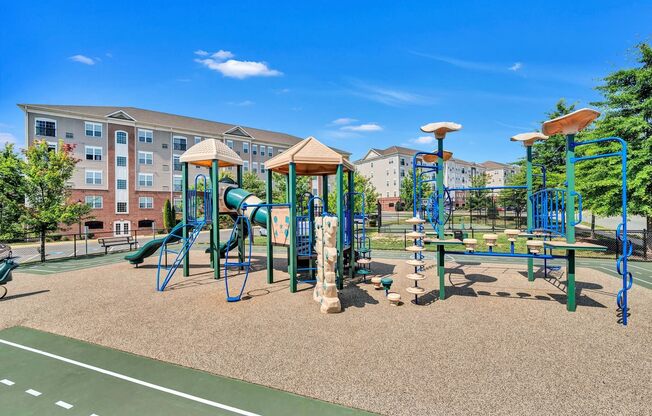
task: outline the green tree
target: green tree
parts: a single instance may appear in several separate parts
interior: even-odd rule
[[[73,158],[73,146],[67,145],[60,141],[57,150],[50,150],[46,141],[42,141],[30,146],[25,152],[26,159],[24,173],[25,194],[27,199],[27,205],[22,220],[29,229],[39,234],[40,242],[41,262],[45,261],[45,242],[47,233],[55,231],[59,228],[60,224],[70,225],[79,221],[90,212],[90,207],[83,203],[69,203],[71,187],[70,182],[78,159]]]
[[[163,209],[163,228],[169,233],[176,224],[175,212],[174,211],[171,203],[169,199],[166,199]]]
[[[479,210],[480,212],[491,205],[490,196],[490,191],[486,190],[475,190],[470,192],[469,200],[468,202],[470,211]],[[471,182],[471,187],[477,188],[486,187],[487,185],[487,179],[486,175],[482,174],[478,174],[473,176]]]
[[[526,210],[527,204],[527,189],[503,189],[498,196],[499,203],[506,209],[512,209],[517,219],[517,226],[520,226],[521,215]],[[526,168],[521,163],[521,168],[517,170],[514,174],[507,177],[505,184],[508,186],[521,186],[526,184]],[[535,184],[534,188],[536,191],[537,187]]]
[[[12,239],[19,235],[22,230],[20,218],[24,212],[25,192],[25,187],[23,174],[24,168],[24,162],[14,151],[14,145],[8,142],[0,153],[0,187],[0,239]]]
[[[359,194],[364,193],[365,214],[369,215],[370,214],[376,212],[377,200],[379,195],[370,180],[366,177],[359,174],[354,174],[354,192]],[[329,212],[335,213],[337,205],[337,196],[336,189],[329,189],[329,196],[328,200]],[[357,195],[354,199],[354,212],[358,213],[362,213],[362,199]],[[348,183],[345,179],[344,184],[344,192],[345,194],[349,192]]]
[[[287,203],[287,176],[279,173],[273,172],[273,184],[272,195],[274,203]],[[296,185],[296,193],[297,197],[306,193],[312,191],[312,176],[297,176]]]
[[[628,206],[629,214],[646,216],[648,230],[652,230],[652,49],[648,43],[637,44],[638,66],[613,72],[604,78],[603,84],[596,88],[603,94],[603,100],[592,104],[600,108],[604,116],[598,120],[594,129],[584,132],[579,138],[585,139],[616,136],[626,140],[628,147]],[[608,216],[620,214],[621,209],[620,158],[609,158],[578,163],[578,191],[582,192],[584,205],[596,214]],[[602,146],[581,147],[578,152],[585,155],[618,151],[618,145],[609,144]]]
[[[407,172],[405,176],[401,181],[400,188],[400,198],[405,210],[412,211],[414,200],[414,191],[413,172],[410,168]],[[422,198],[427,198],[432,195],[434,186],[432,182],[426,183],[421,182],[421,192]]]
[[[266,183],[261,179],[254,173],[249,171],[244,173],[242,180],[243,189],[247,190],[258,197],[263,201],[266,197]]]

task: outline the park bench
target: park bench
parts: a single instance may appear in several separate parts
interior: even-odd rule
[[[105,254],[108,254],[108,248],[111,247],[116,246],[129,245],[130,252],[134,246],[138,243],[130,236],[120,236],[116,237],[98,238],[98,242],[101,246],[101,247],[105,248]]]

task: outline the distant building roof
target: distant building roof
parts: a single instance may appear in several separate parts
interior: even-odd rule
[[[157,126],[193,132],[206,136],[215,137],[229,134],[234,136],[249,137],[269,143],[288,146],[292,146],[301,141],[299,137],[284,133],[225,123],[155,111],[132,107],[110,106],[49,105],[45,104],[17,104],[21,109],[48,110],[75,115],[103,118],[112,118],[124,121],[133,121],[140,124]],[[339,153],[348,156],[352,153],[333,148]]]

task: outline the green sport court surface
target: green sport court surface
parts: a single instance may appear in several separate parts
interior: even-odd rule
[[[222,377],[43,332],[21,327],[15,327],[0,331],[0,413],[4,415],[77,415],[91,416],[126,415],[308,415],[370,415],[370,413],[348,408],[237,380]]]

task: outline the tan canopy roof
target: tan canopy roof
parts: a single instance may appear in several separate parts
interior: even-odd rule
[[[449,132],[457,131],[461,129],[462,125],[452,122],[434,122],[425,125],[421,127],[421,130],[426,133],[434,133],[436,138],[445,138],[446,134]]]
[[[338,164],[342,164],[345,171],[355,171],[354,165],[340,154],[327,146],[323,144],[313,137],[309,137],[286,150],[282,153],[265,162],[266,169],[281,173],[288,173],[290,163],[295,163],[296,171],[297,175],[309,176],[318,175],[330,175],[336,173]]]
[[[180,157],[180,162],[186,162],[195,165],[211,167],[213,160],[218,160],[218,166],[223,167],[243,165],[243,161],[237,153],[236,153],[224,143],[216,139],[206,139],[194,145],[184,152]]]
[[[542,128],[543,133],[547,135],[564,134],[574,134],[582,130],[586,127],[601,114],[595,110],[587,108],[581,109],[560,117],[544,122]]]
[[[548,136],[538,132],[530,132],[518,134],[514,136],[509,140],[514,141],[521,142],[527,147],[533,145],[535,141],[540,140],[547,140]]]

